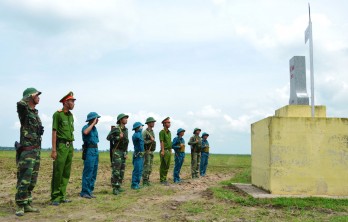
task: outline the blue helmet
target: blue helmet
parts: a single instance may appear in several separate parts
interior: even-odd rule
[[[102,117],[95,112],[91,112],[87,115],[87,119],[86,122],[90,122],[88,121],[95,119],[95,118],[99,118]]]
[[[134,130],[139,127],[141,126],[145,126],[143,124],[139,122],[135,122],[133,125],[133,129],[131,130]]]
[[[209,134],[205,132],[202,134],[202,138],[205,136],[209,136]]]
[[[177,131],[177,135],[179,135],[179,133],[184,132],[186,131],[182,128],[179,128]]]

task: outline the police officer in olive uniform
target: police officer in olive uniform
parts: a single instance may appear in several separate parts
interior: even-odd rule
[[[193,132],[194,135],[191,137],[188,143],[188,145],[191,145],[191,170],[192,178],[194,179],[200,177],[198,176],[199,172],[200,157],[201,149],[201,138],[199,135],[201,131],[201,129],[197,128],[195,128]]]
[[[39,95],[42,93],[34,88],[27,88],[23,93],[23,97],[21,101],[17,102],[17,111],[21,126],[20,131],[20,142],[15,144],[16,151],[17,173],[17,185],[16,187],[17,191],[15,199],[17,205],[16,214],[18,216],[23,216],[25,212],[39,212],[39,210],[31,206],[32,198],[32,192],[36,184],[40,165],[40,157],[41,141],[43,133],[43,129],[41,121],[38,115],[38,110],[34,109],[40,100]]]
[[[145,123],[149,126],[143,132],[144,145],[145,149],[144,159],[143,178],[143,185],[146,186],[150,186],[150,182],[149,178],[152,171],[153,159],[154,157],[153,152],[155,151],[156,147],[155,135],[154,134],[153,128],[155,124],[156,120],[152,117],[148,117]]]
[[[160,154],[160,181],[162,185],[168,186],[167,176],[170,165],[171,159],[171,150],[172,146],[171,133],[169,129],[171,124],[170,121],[170,117],[166,117],[162,122],[164,128],[160,131],[159,135],[161,151]]]
[[[53,160],[53,173],[51,185],[51,205],[57,206],[61,203],[68,203],[72,201],[66,198],[66,191],[67,185],[69,181],[71,169],[73,153],[74,149],[73,145],[74,137],[74,119],[73,114],[69,111],[74,109],[74,105],[75,99],[72,92],[70,92],[59,101],[64,105],[62,109],[55,112],[53,116],[52,131],[52,151],[51,156]]]
[[[125,125],[127,124],[129,116],[122,113],[117,116],[117,126],[111,130],[106,139],[113,144],[112,153],[112,171],[111,182],[113,189],[113,195],[117,195],[124,191],[121,187],[124,177],[126,160],[128,151],[128,145],[129,141],[128,136],[128,130]]]

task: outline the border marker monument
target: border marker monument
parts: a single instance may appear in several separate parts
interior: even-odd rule
[[[253,185],[267,191],[272,194],[285,195],[292,195],[342,197],[348,197],[348,118],[326,118],[326,106],[314,106],[314,88],[313,57],[312,24],[310,19],[309,25],[305,33],[305,43],[309,39],[310,47],[311,91],[311,106],[309,106],[306,88],[305,62],[303,56],[297,57],[293,57],[290,61],[290,70],[291,92],[288,105],[275,111],[275,115],[256,122],[251,125],[252,181]]]

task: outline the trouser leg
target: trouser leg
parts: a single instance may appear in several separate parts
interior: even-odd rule
[[[65,200],[66,198],[66,189],[70,178],[72,162],[73,153],[74,149],[72,145],[68,148],[68,153],[65,164],[62,176],[61,191],[62,200]]]
[[[163,157],[161,156],[160,174],[160,181],[162,182],[167,181],[167,176],[170,165],[171,159],[171,154],[169,150],[165,150],[164,156]]]
[[[40,158],[41,151],[38,149],[36,149],[35,152],[36,152],[36,156],[33,169],[32,175],[31,182],[28,189],[29,198],[28,199],[29,204],[31,204],[32,200],[32,192],[35,187],[37,183],[38,176],[40,167],[40,162],[41,156]]]
[[[111,183],[113,188],[116,189],[120,188],[121,184],[121,168],[122,162],[121,155],[123,155],[123,152],[117,151],[116,150],[113,154],[112,163],[112,172]]]
[[[120,184],[122,184],[124,179],[125,171],[126,163],[126,159],[124,155],[125,155],[123,151],[121,157],[121,161],[120,176]]]
[[[56,160],[53,161],[53,172],[51,184],[51,201],[59,202],[62,200],[63,196],[62,188],[63,180],[63,176],[65,168],[66,163],[69,155],[69,150],[64,143],[58,143],[57,146],[57,156]]]
[[[91,190],[91,194],[93,193],[94,189],[97,176],[98,171],[99,159],[99,154],[97,149],[96,151],[96,155],[94,155],[94,159],[93,164],[94,165],[93,170],[91,181],[90,190]]]
[[[29,204],[29,197],[30,195],[29,188],[31,184],[36,157],[36,152],[34,151],[23,151],[20,156],[19,159],[17,167],[18,167],[18,171],[17,176],[18,176],[17,187],[17,192],[15,198],[16,204],[19,206],[23,206]]]
[[[90,153],[91,149],[87,149],[86,154],[86,158],[84,161],[84,166],[82,178],[82,190],[80,194],[81,196],[86,194],[87,195],[91,195],[91,181],[93,173],[94,167],[94,156]]]
[[[152,170],[153,156],[152,152],[148,151],[146,153],[145,151],[144,159],[143,176],[142,174],[143,178],[143,181],[147,182],[149,181],[149,177],[151,173]]]
[[[132,185],[130,185],[134,188],[139,187],[139,184],[141,179],[143,168],[143,157],[138,157],[134,158],[133,156],[133,165],[134,167],[132,175]]]
[[[178,182],[180,179],[179,174],[180,170],[179,168],[180,164],[179,161],[180,163],[180,158],[178,154],[179,153],[176,153],[174,154],[175,158],[174,156],[175,165],[174,163],[173,178],[174,182]]]

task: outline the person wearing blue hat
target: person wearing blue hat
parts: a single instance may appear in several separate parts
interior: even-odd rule
[[[83,155],[82,159],[84,160],[84,167],[82,177],[82,191],[80,192],[80,196],[87,199],[96,198],[93,194],[94,187],[97,175],[98,167],[98,161],[99,157],[98,148],[99,138],[97,129],[95,125],[98,123],[98,119],[102,117],[95,112],[90,112],[87,116],[86,122],[89,122],[82,129],[82,138],[84,143],[83,146]]]
[[[183,138],[183,136],[185,132],[185,130],[181,128],[180,127],[177,131],[177,137],[174,138],[172,144],[172,148],[174,149],[175,153],[175,164],[174,168],[173,177],[174,183],[179,183],[183,180],[180,179],[180,174],[181,168],[183,164],[185,156],[185,142]]]
[[[202,176],[202,177],[206,175],[206,170],[208,165],[209,153],[209,143],[207,139],[209,135],[209,134],[204,132],[202,135],[202,148],[201,157],[200,172],[200,176]]]
[[[144,156],[144,140],[142,134],[143,124],[139,122],[134,122],[132,130],[134,130],[135,131],[132,137],[133,145],[134,145],[133,162],[132,160],[133,166],[132,179],[131,188],[136,190],[141,188],[140,187],[139,185],[140,183],[143,170]]]
[[[191,147],[191,170],[192,178],[194,179],[198,178],[200,161],[201,157],[200,158],[201,152],[201,138],[199,135],[202,129],[196,128],[193,131],[193,135],[190,139],[188,143]]]

